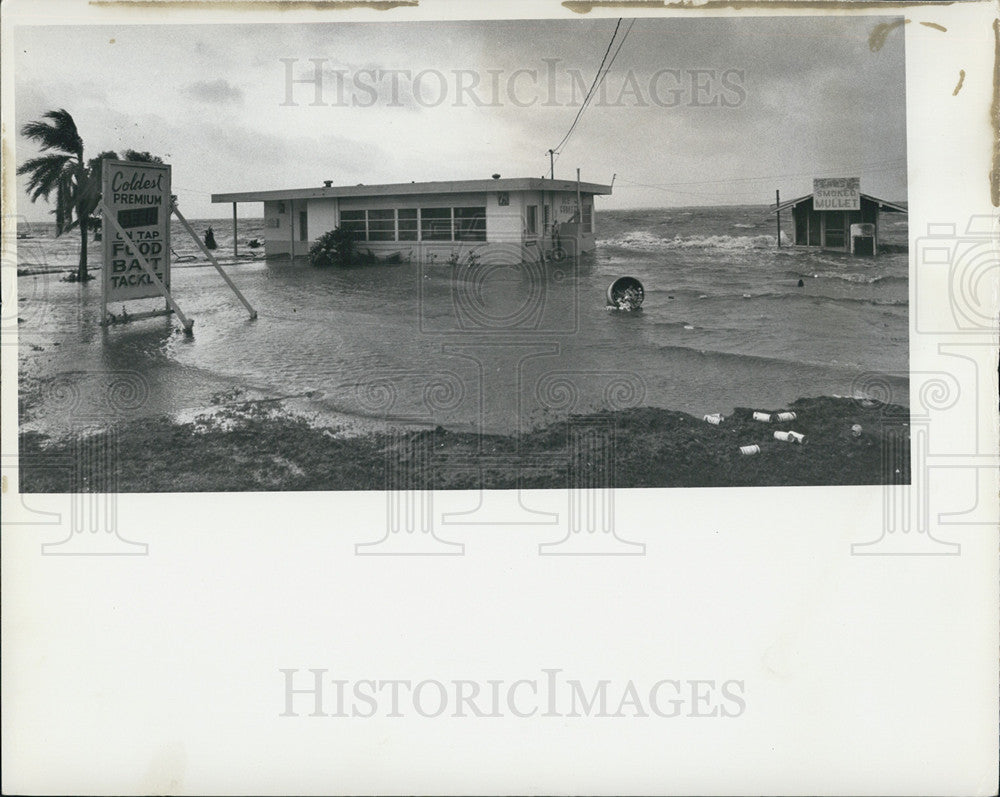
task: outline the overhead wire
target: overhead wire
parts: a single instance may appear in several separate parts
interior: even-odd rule
[[[618,18],[615,29],[602,58],[590,87],[584,97],[574,119],[567,132],[556,146],[551,151],[558,152],[570,136],[577,124],[591,97],[597,86],[601,76],[603,67],[606,62],[622,22],[622,18]]]
[[[589,106],[608,73],[621,50],[636,19],[630,20],[628,28],[626,29],[609,61],[608,56],[614,44],[623,19],[619,18],[610,41],[590,87],[583,99],[572,124],[557,146],[550,150],[550,154],[554,155],[553,162],[557,161],[563,150],[577,126],[584,112]]]
[[[633,18],[624,33],[611,59],[601,74],[594,90],[584,102],[580,113],[587,108],[597,94],[597,90],[602,86],[605,78],[610,71],[630,32],[635,22]],[[565,147],[571,135],[575,129],[576,125],[574,124],[565,137],[561,147]],[[557,161],[562,152],[561,148],[555,154],[555,161]]]
[[[619,41],[619,43],[607,66],[600,75],[594,91],[585,100],[580,113],[589,106],[597,92],[596,91],[603,83],[604,79],[610,71],[622,48],[635,22],[633,18]],[[576,126],[575,123],[564,138],[564,142],[560,147],[564,147]],[[561,153],[561,150],[556,153],[556,161]]]

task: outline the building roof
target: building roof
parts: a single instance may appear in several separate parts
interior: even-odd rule
[[[880,209],[890,212],[897,212],[908,213],[908,208],[906,203],[894,202],[874,197],[864,193],[860,193],[861,197],[878,205]],[[771,212],[776,213],[793,207],[813,198],[813,194],[811,193],[806,195],[792,200],[788,200],[779,204]]]
[[[389,196],[424,194],[470,193],[492,191],[576,191],[577,181],[537,178],[503,178],[457,181],[413,182],[406,183],[319,187],[211,194],[212,203],[233,202],[259,202],[263,201],[349,197]],[[607,195],[612,193],[612,186],[585,182],[580,182],[579,187],[581,193]]]

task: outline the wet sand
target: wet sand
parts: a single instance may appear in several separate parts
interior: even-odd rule
[[[20,486],[22,492],[118,492],[436,489],[596,488],[902,484],[909,483],[908,409],[861,398],[804,398],[780,408],[738,408],[718,426],[684,413],[649,407],[578,415],[517,435],[495,435],[434,429],[397,428],[357,434],[343,428],[318,425],[275,400],[220,402],[218,410],[186,420],[166,416],[123,421],[99,431],[92,429],[54,439],[34,430],[20,434]],[[78,462],[81,449],[98,445],[109,453],[108,466],[89,470],[57,465]],[[785,423],[755,421],[753,410],[796,412],[795,420]],[[775,431],[795,430],[805,436],[802,443],[781,442],[772,436]],[[758,444],[760,453],[744,455],[739,447]]]

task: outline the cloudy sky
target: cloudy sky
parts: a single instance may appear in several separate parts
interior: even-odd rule
[[[38,27],[16,29],[16,126],[61,106],[73,113],[90,156],[103,150],[148,149],[173,165],[174,191],[188,217],[225,217],[230,207],[210,204],[211,192],[310,186],[327,179],[346,184],[549,174],[549,154],[570,128],[616,29],[615,18],[557,21],[314,25]],[[813,176],[859,176],[863,191],[889,199],[906,199],[903,29],[895,29],[874,52],[868,43],[872,27],[886,18],[623,19],[608,58],[615,57],[604,82],[559,153],[555,175],[608,183],[616,173],[613,196],[602,200],[601,208],[769,203],[778,187],[784,199],[810,192]],[[17,211],[32,220],[49,220],[48,206],[23,202]],[[36,154],[35,145],[18,137],[18,163]],[[261,215],[258,205],[241,208],[241,215]],[[318,64],[323,84],[295,81],[310,81]]]

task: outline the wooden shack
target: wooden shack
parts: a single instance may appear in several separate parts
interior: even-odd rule
[[[774,212],[781,213],[790,210],[793,218],[792,231],[793,243],[798,246],[811,246],[859,255],[875,256],[878,252],[879,224],[880,212],[907,212],[907,206],[860,193],[857,209],[817,209],[814,193],[778,204]]]

